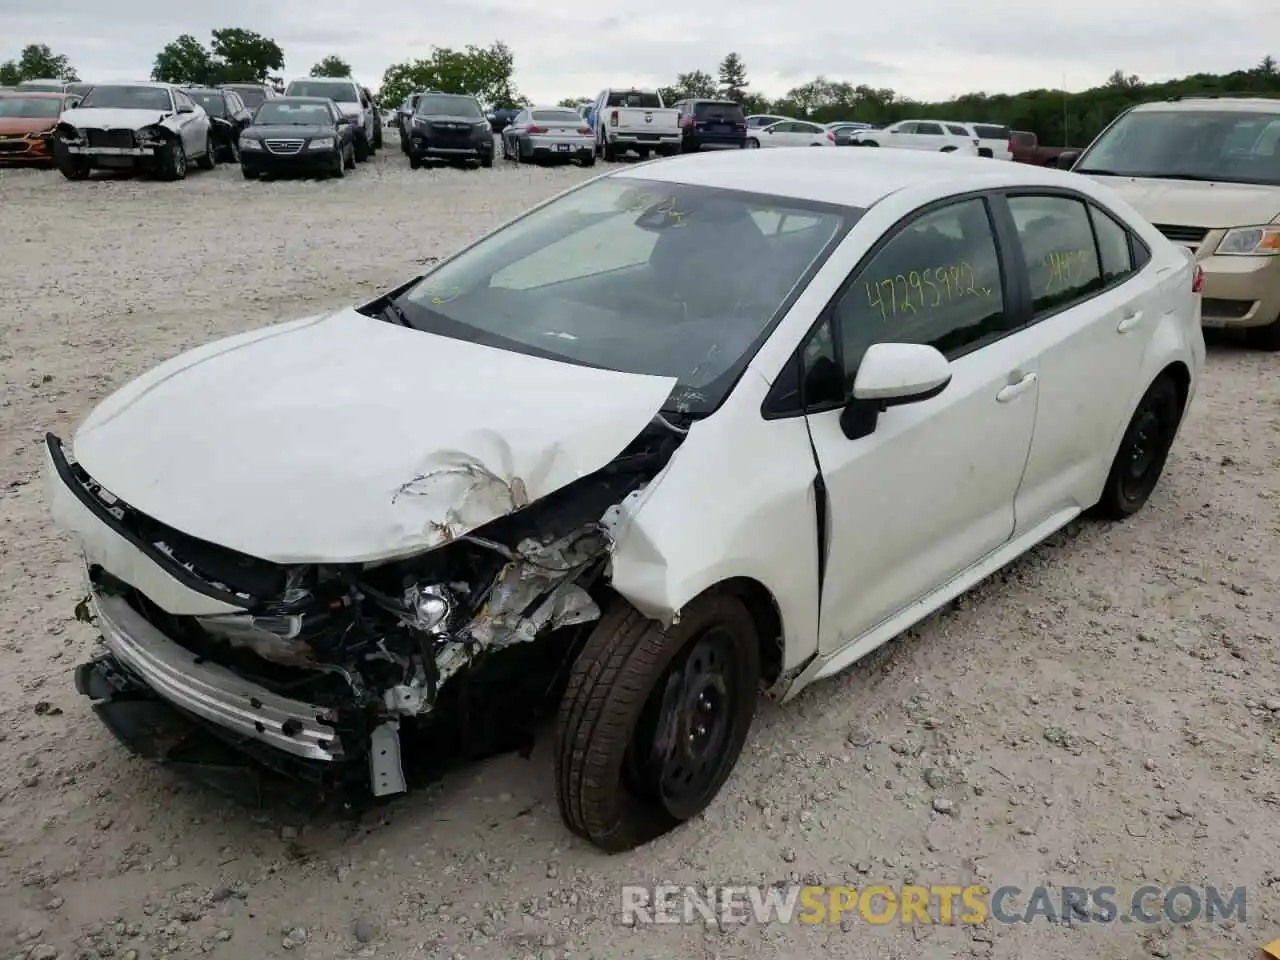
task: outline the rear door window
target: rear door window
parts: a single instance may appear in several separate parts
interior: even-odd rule
[[[928,122],[922,122],[917,125],[916,133],[923,135],[943,135],[943,130],[941,124]]]
[[[1063,196],[1023,195],[1008,197],[1008,206],[1014,222],[1029,276],[1034,311],[1037,315],[1052,312],[1087,298],[1104,285],[1088,209],[1083,201]]]
[[[948,124],[947,129],[951,134],[964,137],[969,137],[971,136],[967,130],[962,126],[954,124]]]
[[[997,140],[1008,141],[1011,135],[1008,128],[1003,126],[984,124],[975,124],[974,129],[978,137],[985,140]]]

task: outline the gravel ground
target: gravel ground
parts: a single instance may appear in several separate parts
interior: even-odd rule
[[[530,759],[509,756],[472,767],[353,824],[249,812],[126,754],[73,691],[71,668],[91,651],[94,635],[71,616],[81,588],[73,546],[48,523],[38,477],[39,449],[46,428],[67,435],[96,401],[157,361],[217,336],[351,302],[399,281],[530,203],[590,175],[576,168],[413,171],[391,150],[340,182],[247,183],[226,167],[173,184],[131,179],[69,184],[54,172],[0,171],[0,217],[10,227],[0,267],[0,849],[0,955],[26,958],[273,957],[807,957],[827,951],[848,958],[1244,957],[1279,931],[1274,851],[1280,848],[1280,793],[1276,762],[1280,712],[1277,468],[1280,464],[1280,386],[1276,356],[1212,346],[1199,398],[1150,507],[1126,525],[1077,524],[913,632],[784,708],[765,706],[733,779],[706,817],[631,855],[607,858],[571,838],[557,820],[545,733]],[[1248,887],[1248,924],[946,926],[628,927],[619,922],[620,884],[787,882],[1059,885],[1211,884]]]

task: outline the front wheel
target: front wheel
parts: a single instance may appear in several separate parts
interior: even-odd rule
[[[345,177],[346,169],[344,152],[340,149],[335,154],[330,167],[330,175],[335,178],[341,178]]]
[[[1125,431],[1096,509],[1104,518],[1122,520],[1134,514],[1144,506],[1159,481],[1183,413],[1179,390],[1171,376],[1162,375],[1153,382],[1141,399]]]
[[[570,830],[607,852],[621,852],[646,843],[705,810],[727,780],[744,746],[756,705],[760,676],[759,643],[754,620],[742,601],[730,593],[712,592],[687,606],[678,622],[666,629],[621,600],[596,624],[574,664],[558,713],[555,741],[556,788],[561,817]]]
[[[859,145],[866,147],[879,147],[880,145],[875,141],[860,141]]]
[[[355,158],[357,162],[364,162],[370,158],[371,154],[370,148],[368,143],[363,136],[355,138]]]
[[[480,162],[480,166],[485,169],[492,168],[494,161],[492,151],[481,154]]]
[[[92,170],[90,162],[85,158],[79,155],[70,153],[60,142],[55,142],[54,151],[56,165],[61,173],[67,180],[80,181],[88,179]]]
[[[167,180],[176,181],[185,179],[187,172],[187,157],[181,141],[174,140],[162,148],[160,167],[162,177]]]
[[[416,170],[421,168],[423,162],[421,157],[414,154],[410,154],[409,161],[410,168]],[[358,153],[357,158],[358,160]]]
[[[355,169],[356,162],[353,144],[347,144],[343,149],[343,162],[345,169],[350,170]]]
[[[1256,349],[1271,352],[1280,351],[1280,317],[1265,326],[1248,329],[1245,336],[1247,345]]]

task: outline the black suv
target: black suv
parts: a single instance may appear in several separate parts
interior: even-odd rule
[[[476,98],[468,95],[437,93],[433,92],[421,96],[410,120],[408,152],[411,168],[417,169],[430,159],[453,161],[478,162],[481,167],[492,167],[494,156],[494,138],[489,121]]]
[[[682,153],[696,152],[703,147],[722,147],[745,148],[747,136],[746,118],[740,105],[733,101],[702,99],[691,99],[678,102],[674,105],[679,111],[679,124],[682,134]]]
[[[252,122],[252,111],[248,109],[237,92],[227,88],[204,88],[190,87],[185,89],[188,96],[203,108],[210,118],[210,131],[220,160],[236,164],[240,161],[239,140],[242,133]]]
[[[247,82],[231,82],[217,85],[222,89],[234,91],[241,99],[245,107],[251,111],[255,110],[264,100],[278,98],[282,95],[272,87],[266,84]]]

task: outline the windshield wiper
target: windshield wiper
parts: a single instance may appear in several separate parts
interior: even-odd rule
[[[387,300],[382,309],[383,316],[389,315],[391,319],[405,327],[413,328],[412,324],[409,320],[404,310],[393,300]]]

